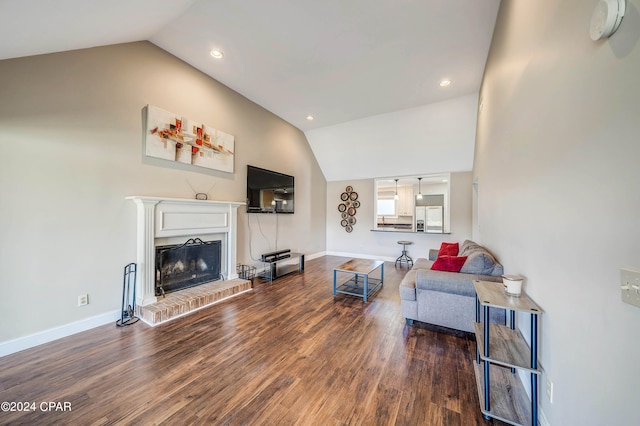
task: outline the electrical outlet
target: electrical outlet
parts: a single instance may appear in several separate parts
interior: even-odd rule
[[[640,307],[640,271],[622,268],[620,271],[620,277],[621,297],[623,302],[639,307]]]
[[[550,403],[553,403],[553,383],[549,377],[547,377],[546,384],[546,392],[548,399]]]
[[[85,294],[78,296],[78,306],[83,306],[88,304],[89,303],[88,298],[88,294]]]

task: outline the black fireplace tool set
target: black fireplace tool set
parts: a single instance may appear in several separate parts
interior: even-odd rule
[[[121,312],[121,318],[116,323],[117,327],[122,327],[136,323],[139,319],[135,314],[136,284],[136,263],[130,263],[124,267],[123,286],[123,290]]]

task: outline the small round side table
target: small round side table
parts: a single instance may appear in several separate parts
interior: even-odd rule
[[[411,257],[407,255],[406,245],[412,245],[412,241],[407,241],[401,240],[396,243],[403,245],[403,247],[402,254],[397,258],[395,262],[396,266],[397,266],[399,262],[401,267],[404,262],[405,264],[413,266],[413,261]]]

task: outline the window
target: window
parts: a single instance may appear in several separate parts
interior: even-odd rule
[[[394,198],[388,199],[380,199],[380,197],[377,201],[377,214],[380,216],[388,215],[389,216],[396,216],[396,204]]]

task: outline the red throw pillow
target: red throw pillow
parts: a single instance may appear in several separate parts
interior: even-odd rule
[[[459,272],[464,264],[468,256],[439,256],[433,264],[431,268],[433,270],[445,271],[450,272]]]
[[[442,242],[438,253],[438,257],[443,256],[457,256],[459,252],[459,245],[457,242],[455,243]]]

